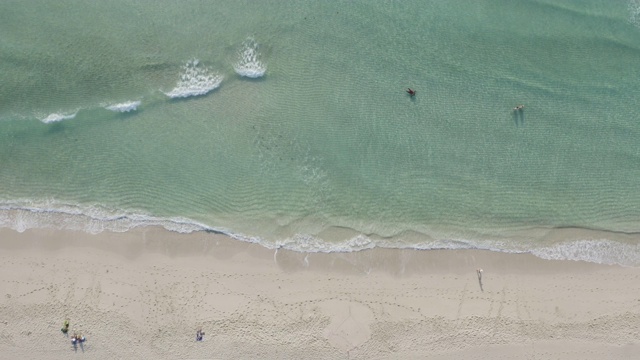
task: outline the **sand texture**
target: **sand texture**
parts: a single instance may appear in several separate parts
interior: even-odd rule
[[[469,359],[640,359],[640,269],[567,261],[548,261],[524,254],[508,254],[480,251],[428,251],[376,249],[354,253],[310,254],[271,250],[213,234],[201,233],[182,235],[148,227],[124,233],[102,233],[97,235],[55,230],[29,230],[23,233],[0,229],[0,359]],[[74,348],[69,337],[75,331],[85,335],[88,341]],[[67,336],[59,330],[66,318],[72,323]],[[202,342],[194,340],[199,327],[206,333]],[[481,283],[476,271],[483,268]]]

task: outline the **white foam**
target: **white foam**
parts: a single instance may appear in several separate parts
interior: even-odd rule
[[[280,248],[300,252],[323,252],[327,253],[332,252],[351,252],[374,248],[376,245],[374,241],[365,235],[358,235],[345,241],[338,243],[331,243],[323,240],[311,235],[305,234],[296,234],[295,236],[279,241],[274,244],[267,244],[263,241],[259,242],[269,248]]]
[[[124,232],[137,227],[152,226],[161,226],[167,230],[182,233],[189,233],[197,231],[208,231],[223,232],[192,220],[180,217],[170,218],[162,218],[149,215],[141,211],[135,212],[112,209],[98,205],[79,205],[65,203],[50,199],[37,201],[29,200],[17,200],[0,202],[0,227],[5,227],[21,232],[33,228],[49,228],[82,231],[93,234],[99,233],[103,231]]]
[[[128,211],[112,209],[99,205],[81,205],[65,203],[53,199],[35,200],[22,200],[0,201],[0,227],[9,228],[21,232],[33,228],[49,228],[82,231],[93,234],[105,231],[124,232],[137,227],[159,226],[169,231],[184,233],[203,231],[222,233],[234,239],[258,244],[270,249],[285,249],[300,252],[352,252],[378,247],[428,250],[443,249],[479,249],[510,253],[530,253],[540,258],[552,260],[574,260],[605,264],[615,264],[625,266],[640,266],[640,244],[629,244],[606,239],[596,240],[581,240],[555,244],[530,250],[526,245],[520,244],[517,248],[500,241],[446,240],[435,240],[418,244],[414,243],[401,244],[384,240],[375,240],[362,234],[340,242],[332,242],[307,234],[299,234],[283,240],[269,241],[259,237],[236,233],[224,228],[215,228],[187,218],[179,217],[162,218],[147,214],[143,211]]]
[[[105,106],[105,109],[116,112],[120,112],[122,113],[129,112],[137,110],[138,106],[140,106],[141,102],[142,101],[127,101],[129,102],[120,103],[107,106]]]
[[[219,87],[223,79],[223,76],[211,71],[210,69],[200,64],[199,60],[195,59],[188,61],[183,67],[183,71],[175,87],[170,91],[164,94],[171,98],[183,98],[204,95]]]
[[[258,51],[260,45],[252,38],[247,38],[242,44],[241,48],[238,52],[238,59],[233,67],[238,75],[251,78],[258,78],[264,76],[266,69],[266,64],[261,59],[261,55]]]
[[[47,117],[40,119],[40,121],[47,124],[75,118],[77,114],[77,112],[71,114],[53,113],[49,114]]]
[[[605,239],[597,240],[581,240],[564,243],[556,244],[546,247],[533,250],[531,253],[541,258],[555,260],[571,260],[592,262],[602,264],[630,266],[640,266],[640,244],[632,244],[622,243]]]

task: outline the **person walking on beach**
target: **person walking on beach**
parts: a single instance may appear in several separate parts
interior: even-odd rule
[[[66,319],[63,324],[63,326],[61,330],[63,334],[67,334],[69,329],[69,321],[70,320]]]
[[[198,341],[203,341],[203,336],[204,338],[205,332],[201,330],[203,329],[199,329],[197,330],[196,339]]]

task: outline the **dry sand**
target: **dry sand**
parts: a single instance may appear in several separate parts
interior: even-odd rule
[[[23,233],[0,229],[0,359],[474,359],[640,359],[640,268],[627,268],[570,261],[548,261],[524,254],[508,254],[480,251],[429,251],[377,249],[353,253],[323,254],[276,251],[213,234],[201,233],[182,235],[150,227],[124,233],[104,233],[97,235],[57,230],[30,230]],[[74,349],[68,336],[59,331],[65,319],[71,321],[70,334],[75,330],[87,336],[87,342]],[[205,330],[205,341],[195,342],[197,328]],[[475,269],[483,268],[482,289]]]

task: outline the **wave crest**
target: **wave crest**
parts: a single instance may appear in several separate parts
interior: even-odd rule
[[[120,103],[107,106],[103,107],[106,109],[111,111],[124,113],[127,112],[136,111],[138,107],[141,103],[141,101],[127,101],[129,102]]]
[[[183,67],[183,71],[175,87],[170,91],[164,94],[171,98],[183,98],[204,95],[219,87],[223,79],[223,76],[212,71],[208,68],[200,64],[199,60],[193,59],[187,62]]]
[[[46,124],[63,121],[63,120],[74,119],[77,114],[77,112],[75,112],[70,114],[54,113],[49,114],[47,117],[40,119],[40,121]]]
[[[250,37],[243,42],[241,48],[238,52],[238,59],[234,66],[236,73],[241,76],[252,78],[258,78],[264,76],[266,69],[266,64],[261,59],[261,55],[258,51],[259,45],[254,39]]]

